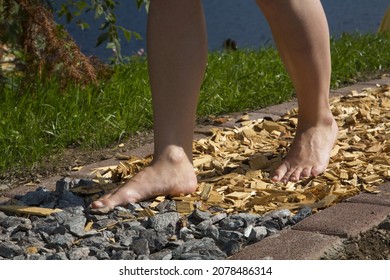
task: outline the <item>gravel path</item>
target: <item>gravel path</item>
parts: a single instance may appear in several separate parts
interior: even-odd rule
[[[69,259],[73,260],[84,259],[138,259],[171,260],[224,259],[241,250],[244,246],[260,240],[285,228],[295,224],[312,213],[310,208],[302,208],[300,212],[294,215],[288,210],[278,210],[263,215],[243,213],[228,215],[216,207],[212,208],[207,212],[196,209],[189,215],[182,215],[176,212],[175,202],[171,200],[166,200],[160,203],[156,208],[160,212],[149,217],[148,207],[150,203],[131,204],[127,207],[117,207],[111,213],[92,213],[87,207],[90,198],[77,196],[71,192],[72,188],[92,183],[92,181],[65,178],[57,182],[55,192],[47,191],[44,187],[40,187],[35,191],[16,197],[18,204],[28,206],[36,206],[63,210],[44,217],[33,215],[18,216],[10,213],[0,212],[0,259],[32,259],[36,260],[59,259]]]

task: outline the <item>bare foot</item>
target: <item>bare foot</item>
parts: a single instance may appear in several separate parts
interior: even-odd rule
[[[175,146],[169,146],[158,159],[155,159],[151,165],[145,168],[129,180],[123,185],[98,200],[93,202],[91,206],[93,209],[104,208],[110,210],[117,206],[135,202],[139,202],[161,195],[176,195],[193,193],[196,189],[197,185],[197,181],[193,166],[182,148]]]
[[[324,172],[328,165],[331,151],[337,138],[338,132],[337,124],[333,118],[329,125],[308,126],[307,128],[298,128],[296,135],[287,156],[282,164],[276,169],[272,178],[273,182],[282,182],[287,183],[289,180],[294,182],[307,177],[316,176]]]

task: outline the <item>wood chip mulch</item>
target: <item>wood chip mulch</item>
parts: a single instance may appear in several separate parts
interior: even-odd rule
[[[286,154],[294,136],[297,124],[297,109],[293,109],[278,120],[264,119],[242,121],[233,128],[213,128],[211,137],[198,140],[193,142],[194,166],[199,182],[197,191],[193,194],[174,198],[157,197],[149,207],[152,215],[154,207],[166,198],[176,200],[177,211],[181,213],[189,213],[195,208],[206,210],[211,206],[218,206],[228,213],[245,212],[262,214],[276,209],[288,209],[294,212],[304,206],[309,206],[315,211],[326,208],[361,192],[378,193],[375,187],[382,184],[390,175],[390,130],[390,85],[379,85],[374,88],[368,88],[359,92],[353,91],[348,95],[331,99],[331,108],[339,127],[339,136],[332,152],[328,170],[319,176],[285,184],[271,182],[270,175]],[[94,169],[98,187],[78,191],[97,195],[102,190],[108,191],[136,173],[148,164],[153,159],[149,156],[145,158],[132,157],[116,166]]]

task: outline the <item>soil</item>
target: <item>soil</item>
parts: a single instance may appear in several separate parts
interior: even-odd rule
[[[154,134],[150,131],[144,131],[136,134],[120,144],[101,149],[91,150],[79,147],[70,148],[58,154],[49,156],[42,162],[27,170],[14,170],[0,176],[0,197],[2,192],[2,187],[11,188],[30,182],[37,183],[53,176],[66,176],[74,167],[86,165],[99,161],[115,157],[115,155],[119,153],[123,154],[146,144],[152,143]],[[356,238],[346,240],[341,247],[330,254],[323,257],[323,259],[343,259],[366,260],[375,260],[390,259],[390,228],[374,228]]]
[[[376,227],[364,233],[357,237],[346,240],[340,248],[336,249],[332,252],[328,252],[328,254],[322,258],[324,259],[331,260],[390,260],[390,218],[389,218],[378,227]]]

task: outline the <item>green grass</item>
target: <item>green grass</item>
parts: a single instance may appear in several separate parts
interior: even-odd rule
[[[151,98],[148,81],[147,68],[145,58],[133,59],[125,65],[117,66],[111,79],[96,86],[81,87],[69,85],[65,90],[53,80],[43,82],[38,80],[32,83],[20,93],[18,80],[0,87],[0,173],[19,167],[29,167],[43,159],[46,155],[57,153],[70,146],[79,146],[87,148],[100,148],[115,143],[137,131],[152,128]],[[198,116],[213,115],[263,107],[283,102],[293,97],[294,91],[276,50],[270,47],[255,51],[243,50],[235,52],[210,52],[206,74],[201,92],[198,109]],[[390,70],[390,35],[344,35],[332,41],[332,89]]]

